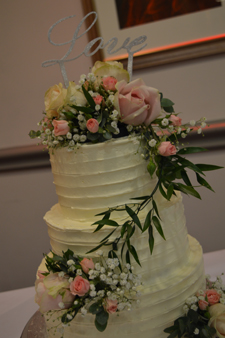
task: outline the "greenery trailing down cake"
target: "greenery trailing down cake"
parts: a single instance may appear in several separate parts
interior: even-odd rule
[[[183,337],[213,337],[216,331],[219,337],[224,337],[225,297],[224,288],[220,278],[214,283],[205,280],[201,246],[196,240],[187,234],[181,192],[200,198],[195,185],[213,190],[205,179],[205,171],[219,169],[218,165],[192,164],[184,155],[206,150],[201,148],[184,147],[182,143],[189,132],[196,130],[200,134],[206,125],[205,118],[183,125],[180,116],[174,112],[172,100],[167,99],[156,89],[146,86],[141,78],[129,82],[129,74],[119,62],[96,62],[90,74],[81,76],[79,84],[70,81],[67,90],[60,84],[49,88],[45,95],[45,111],[38,130],[29,132],[32,138],[38,137],[49,152],[58,201],[44,217],[47,224],[52,250],[43,260],[38,270],[36,285],[36,301],[45,317],[48,337],[80,338],[85,337],[141,337],[146,338]],[[196,182],[192,183],[187,175],[189,171],[196,172]]]

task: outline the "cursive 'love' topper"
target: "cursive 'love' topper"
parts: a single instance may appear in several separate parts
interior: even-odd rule
[[[77,40],[90,30],[97,20],[97,13],[93,11],[89,13],[81,20],[76,29],[73,36],[72,40],[62,43],[54,43],[51,39],[51,34],[55,26],[68,19],[74,18],[76,15],[69,16],[61,19],[51,26],[48,32],[48,38],[49,42],[55,46],[60,46],[70,44],[69,48],[65,55],[60,59],[55,59],[44,61],[42,64],[43,67],[47,67],[59,64],[65,85],[68,88],[69,83],[65,67],[65,63],[77,59],[84,54],[84,55],[88,57],[93,55],[100,49],[106,48],[108,54],[112,54],[116,53],[122,49],[126,50],[128,54],[128,70],[130,77],[130,81],[132,76],[133,60],[133,55],[141,50],[146,47],[147,44],[143,44],[147,38],[145,35],[140,36],[131,41],[129,37],[125,39],[122,45],[118,49],[113,50],[116,46],[118,42],[118,38],[114,37],[105,43],[102,37],[98,37],[90,41],[86,46],[82,52],[78,55],[70,59],[68,57],[72,51]],[[79,32],[84,22],[90,15],[94,15],[93,21],[85,31],[79,35]],[[97,45],[94,50],[95,51],[90,51],[95,44]],[[142,44],[143,45],[134,50],[132,49],[137,46]]]

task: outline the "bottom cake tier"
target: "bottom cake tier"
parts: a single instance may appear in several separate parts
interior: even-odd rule
[[[64,327],[64,338],[80,338],[89,337],[96,338],[100,336],[103,338],[128,337],[136,338],[140,335],[144,338],[163,338],[168,336],[162,331],[172,324],[174,320],[183,314],[183,306],[187,298],[192,295],[198,290],[204,287],[205,281],[201,247],[197,240],[188,235],[189,247],[189,253],[185,265],[174,270],[173,274],[169,276],[167,274],[163,275],[163,271],[157,278],[154,285],[151,281],[151,271],[149,271],[149,281],[145,282],[141,289],[140,303],[133,305],[132,310],[120,312],[119,315],[115,313],[110,315],[107,327],[104,332],[98,332],[95,327],[93,314],[87,314],[84,316],[78,314],[68,327]],[[47,337],[52,338],[58,338],[62,337],[62,327],[58,318],[62,314],[60,310],[56,312],[44,315],[46,321]],[[44,260],[39,268],[42,271],[44,268]]]
[[[166,327],[171,326],[175,319],[183,314],[183,307],[186,299],[205,286],[205,279],[203,262],[202,249],[197,240],[187,234],[182,199],[179,193],[170,202],[160,203],[161,224],[165,235],[166,241],[155,230],[155,247],[152,255],[150,255],[148,243],[148,233],[136,230],[133,243],[138,252],[141,267],[133,261],[134,270],[136,274],[141,274],[143,283],[140,287],[141,294],[139,303],[132,305],[131,311],[124,310],[118,313],[110,314],[107,327],[104,332],[99,332],[95,327],[95,316],[88,313],[84,316],[78,313],[68,326],[63,328],[58,318],[62,315],[62,310],[44,314],[49,338],[62,338],[60,331],[64,330],[63,338],[81,338],[96,337],[109,338],[121,337],[137,338],[140,334],[141,338],[164,338],[168,336],[163,331]],[[64,218],[57,204],[46,214],[45,219],[49,228],[49,234],[53,251],[59,254],[69,248],[79,255],[85,257],[87,251],[96,246],[109,230],[104,227],[98,232],[93,234],[93,227],[85,223],[80,224]],[[44,260],[38,269],[45,270]],[[109,247],[102,247],[105,256]],[[95,252],[90,255],[95,259]]]

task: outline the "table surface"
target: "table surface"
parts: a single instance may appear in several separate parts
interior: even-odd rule
[[[35,292],[34,287],[29,287],[22,289],[14,290],[0,293],[0,318],[1,336],[5,338],[20,338],[23,330],[27,322],[38,309],[38,305],[34,301],[34,296]],[[223,272],[225,273],[225,250],[222,250],[204,254],[205,272],[211,275],[212,280]]]

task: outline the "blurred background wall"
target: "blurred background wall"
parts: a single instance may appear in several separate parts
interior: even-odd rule
[[[45,160],[35,157],[36,151],[35,142],[29,138],[28,134],[31,129],[36,129],[44,107],[44,93],[49,87],[63,81],[58,65],[46,68],[41,68],[41,63],[46,60],[60,58],[68,51],[68,46],[60,47],[55,47],[48,42],[47,33],[51,25],[62,18],[76,13],[76,18],[63,23],[55,29],[51,39],[58,43],[70,40],[77,25],[83,17],[82,0],[41,0],[37,1],[23,0],[18,1],[14,0],[6,1],[0,0],[1,50],[1,85],[0,94],[1,98],[0,147],[0,156],[2,168],[0,179],[0,246],[1,268],[0,291],[4,291],[33,285],[37,268],[42,258],[42,254],[48,252],[50,248],[46,225],[43,220],[43,216],[57,200],[47,156]],[[216,121],[225,118],[224,105],[225,71],[225,61],[224,54],[203,58],[134,71],[133,78],[142,77],[147,85],[157,88],[176,103],[175,108],[176,112],[183,111],[183,122],[206,116],[208,120]],[[224,212],[225,170],[208,173],[207,178],[216,192],[215,194],[203,188],[201,190],[202,202],[192,198],[184,197],[188,231],[201,242],[204,252],[224,249]],[[15,160],[18,151],[32,145],[26,156],[33,154],[32,160],[34,164],[31,169],[4,170],[4,159],[11,154]],[[79,81],[79,75],[88,73],[93,61],[83,55],[77,60],[66,64],[67,73],[70,80]],[[207,153],[195,155],[188,158],[199,163],[203,162],[225,166],[225,147],[215,148]],[[77,54],[81,53],[88,42],[88,37],[85,35],[77,41],[73,53]]]

